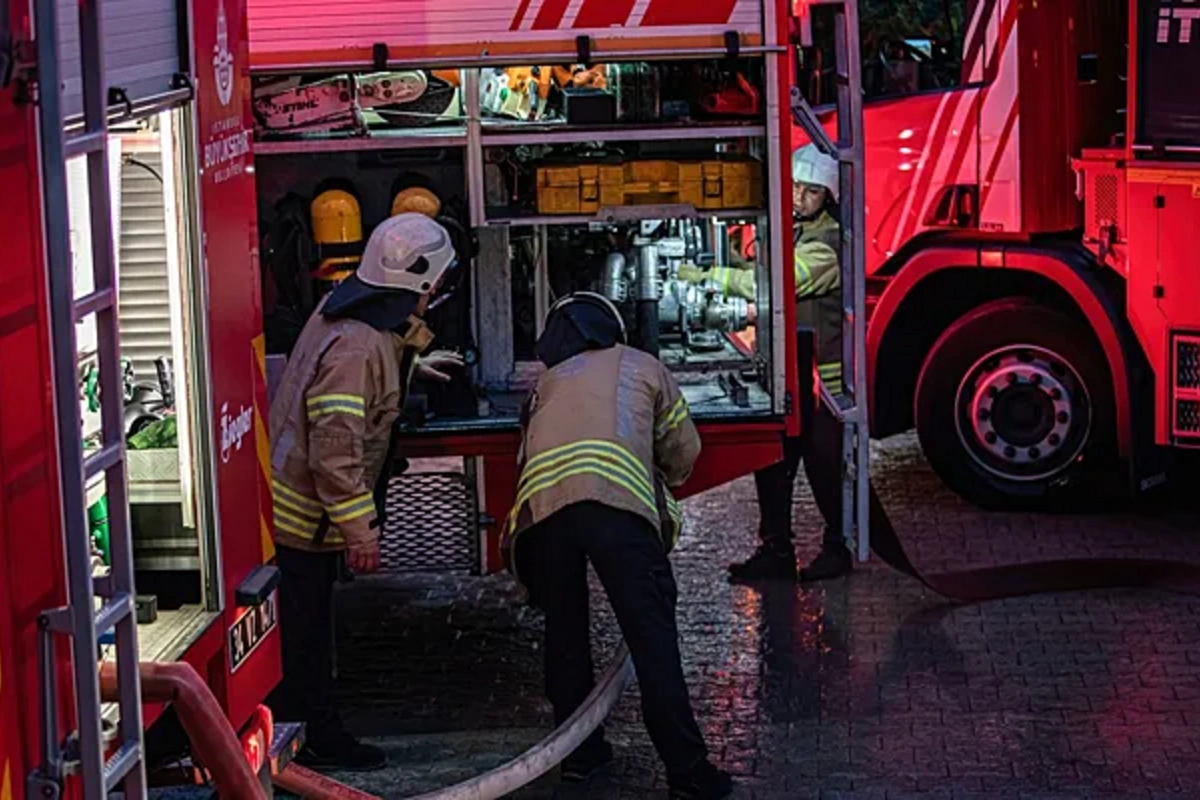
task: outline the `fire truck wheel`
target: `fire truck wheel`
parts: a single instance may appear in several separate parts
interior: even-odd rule
[[[1087,327],[1069,316],[1025,298],[1005,298],[975,309],[954,322],[933,345],[918,376],[915,400],[916,430],[926,457],[945,483],[967,500],[985,508],[1050,510],[1075,505],[1093,473],[1089,468],[1107,461],[1112,452],[1113,405],[1110,375],[1101,351]]]

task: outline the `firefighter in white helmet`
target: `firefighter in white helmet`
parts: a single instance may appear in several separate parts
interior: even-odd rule
[[[283,652],[283,681],[273,704],[278,717],[307,723],[307,745],[297,758],[311,767],[364,770],[382,767],[386,761],[382,750],[360,743],[343,728],[333,699],[332,591],[345,557],[353,571],[370,573],[380,565],[379,535],[383,517],[379,486],[390,474],[388,460],[394,431],[413,373],[429,379],[448,381],[446,370],[462,365],[457,357],[439,353],[420,360],[433,338],[422,317],[436,303],[439,289],[458,262],[448,231],[425,215],[408,213],[386,219],[373,231],[356,272],[340,283],[316,308],[294,347],[269,413],[274,517],[278,564],[281,571],[280,618]]]
[[[812,457],[813,437],[785,441],[783,461],[755,474],[760,510],[760,547],[750,559],[730,566],[730,579],[737,582],[771,579],[818,581],[842,575],[852,568],[852,557],[841,537],[841,497],[829,481],[840,481],[840,476],[815,468],[822,459]],[[798,329],[814,334],[817,375],[836,397],[842,390],[841,338],[840,229],[835,215],[839,189],[839,171],[837,162],[810,143],[794,151],[792,159],[794,265]],[[822,549],[814,561],[797,573],[791,518],[793,486],[802,459],[825,523]],[[717,268],[705,273],[687,266],[680,269],[680,278],[711,285],[724,294],[756,300],[753,269]],[[826,412],[805,392],[800,404],[805,430],[812,430],[814,414]]]

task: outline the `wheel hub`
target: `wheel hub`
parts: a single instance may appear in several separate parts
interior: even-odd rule
[[[1055,353],[1030,346],[1005,348],[987,355],[974,365],[960,385],[956,404],[960,439],[977,463],[995,474],[1013,480],[1035,480],[1049,477],[1067,467],[1081,452],[1091,424],[1086,388],[1073,367]]]

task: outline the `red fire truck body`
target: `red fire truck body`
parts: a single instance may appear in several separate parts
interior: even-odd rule
[[[1194,116],[1154,80],[1187,87],[1197,74],[1193,9],[1182,3],[1075,2],[1030,4],[1007,0],[954,0],[948,3],[903,4],[863,3],[864,123],[866,142],[866,257],[871,315],[866,345],[872,436],[883,437],[915,427],[938,474],[963,495],[985,506],[1055,506],[1125,466],[1134,493],[1165,483],[1170,449],[1200,444],[1195,414],[1195,336],[1200,285],[1185,248],[1199,216]],[[825,83],[818,61],[801,67],[799,84],[818,104]],[[1148,60],[1157,70],[1150,80],[1139,67]],[[819,24],[819,9],[797,4]],[[1015,386],[1002,392],[1014,369]]]
[[[255,147],[260,223],[266,230],[276,219],[277,202],[292,190],[311,200],[321,197],[323,179],[343,178],[361,203],[364,232],[388,210],[392,196],[383,197],[395,175],[409,168],[420,171],[444,198],[465,193],[465,205],[483,204],[483,185],[471,186],[470,173],[484,171],[474,153],[595,140],[642,144],[668,141],[677,130],[681,139],[725,141],[750,138],[760,144],[770,228],[772,298],[758,318],[772,329],[765,371],[773,373],[772,399],[756,413],[704,416],[705,404],[689,397],[703,440],[703,453],[682,496],[694,494],[762,468],[779,459],[781,435],[797,429],[795,352],[793,308],[777,299],[792,294],[793,270],[783,268],[789,246],[774,222],[791,218],[788,61],[789,5],[777,0],[723,0],[701,3],[678,0],[481,0],[467,3],[413,2],[387,6],[366,1],[343,4],[332,18],[320,4],[249,0],[251,70],[257,100],[268,97],[273,80],[295,94],[276,95]],[[691,127],[645,124],[576,131],[570,123],[552,127],[506,123],[471,110],[473,78],[485,82],[504,67],[588,61],[600,62],[674,62],[740,58],[751,62],[759,77],[757,109],[766,126],[712,122]],[[314,111],[320,101],[297,84],[340,76],[359,82],[356,96],[366,112],[364,85],[388,71],[444,76],[461,88],[464,109],[447,124],[429,131],[363,129],[354,134],[278,133],[292,116]],[[475,462],[480,512],[478,569],[493,571],[501,567],[500,528],[515,495],[514,461],[519,442],[516,414],[492,412],[413,428],[402,439],[405,457],[464,457]],[[627,215],[512,217],[473,206],[468,227],[516,241],[528,229],[553,232],[565,225],[581,230],[626,219],[653,218],[656,212],[635,209]],[[522,359],[501,347],[494,360],[486,344],[494,323],[482,319],[480,287],[470,314],[484,374],[505,358],[504,376],[520,372]],[[481,282],[510,265],[484,261],[476,258],[472,280]],[[496,305],[506,304],[514,290],[506,284]],[[755,338],[745,335],[742,346],[751,351]],[[730,225],[741,218],[730,212]]]
[[[790,219],[788,105],[785,4],[750,0],[579,3],[497,0],[469,14],[434,3],[342,15],[345,25],[331,25],[327,7],[224,0],[101,0],[100,26],[89,27],[95,5],[11,0],[0,36],[0,67],[10,55],[13,72],[0,68],[0,198],[9,244],[0,308],[0,360],[6,380],[0,415],[0,715],[0,798],[21,798],[52,783],[71,796],[94,793],[97,785],[62,776],[78,753],[64,744],[71,731],[111,721],[114,707],[80,701],[93,675],[81,661],[80,632],[95,638],[102,658],[113,658],[112,621],[135,613],[134,597],[115,596],[122,559],[137,576],[138,660],[187,662],[206,679],[257,765],[271,736],[269,715],[255,712],[279,679],[279,634],[275,622],[266,356],[260,289],[258,192],[251,108],[250,58],[276,69],[310,68],[379,62],[377,39],[387,39],[391,59],[449,65],[581,53],[581,33],[598,55],[757,59],[769,94],[756,101],[765,121],[748,127],[766,164],[761,203],[716,216]],[[781,435],[798,429],[796,357],[792,305],[759,302],[759,335],[721,344],[749,365],[756,345],[770,363],[769,391],[749,395],[755,413],[701,421],[705,454],[684,494],[715,486],[778,460]],[[515,493],[516,426],[510,420],[485,430],[417,431],[405,455],[466,455],[480,459],[484,511],[502,520]],[[783,225],[759,249],[773,251],[759,298],[789,297],[794,289]],[[164,709],[148,706],[139,719],[137,694],[122,696],[121,717],[151,725]],[[499,569],[498,526],[492,522],[477,568]],[[79,396],[79,423],[55,418]],[[464,19],[498,23],[470,38]],[[69,473],[61,459],[76,443],[81,462]],[[140,750],[121,762],[135,776],[143,769]],[[340,37],[356,44],[325,51],[312,45]],[[104,409],[124,389],[121,415]],[[749,391],[732,374],[725,394]],[[82,487],[60,482],[63,474],[83,474]],[[138,739],[122,724],[116,746]],[[96,86],[108,102],[106,113],[96,113]],[[60,360],[73,344],[75,362],[64,370]],[[743,135],[717,125],[716,140]],[[62,302],[64,280],[73,282],[73,300]],[[40,20],[57,44],[35,35]],[[100,612],[87,625],[93,592]]]
[[[104,140],[110,159],[115,290],[121,358],[129,361],[124,412],[130,432],[166,422],[171,441],[127,452],[129,504],[108,507],[104,477],[87,481],[97,583],[120,552],[108,526],[123,514],[132,526],[132,561],[138,577],[137,626],[141,660],[188,662],[204,677],[236,728],[252,721],[269,737],[269,722],[255,712],[279,677],[279,642],[269,561],[273,558],[261,317],[257,273],[244,4],[241,0],[138,3],[101,2],[110,122]],[[79,724],[98,723],[102,708],[75,708],[71,648],[58,635],[52,663],[39,666],[40,620],[61,606],[88,617],[88,602],[69,597],[62,496],[85,487],[60,487],[59,439],[75,440],[69,421],[55,419],[55,391],[82,397],[83,457],[92,456],[102,403],[91,377],[102,346],[81,303],[103,309],[106,292],[88,286],[96,241],[89,236],[89,180],[81,154],[57,165],[45,152],[46,132],[37,107],[47,93],[59,91],[70,152],[86,153],[80,73],[86,86],[88,68],[74,3],[59,4],[57,34],[62,87],[40,85],[35,29],[49,24],[55,3],[5,2],[0,59],[13,57],[11,75],[0,69],[0,206],[7,243],[0,311],[0,371],[5,376],[0,415],[0,716],[0,798],[25,798],[27,776],[46,760],[42,700],[49,679],[57,690],[58,706],[47,711],[59,726],[48,738],[57,744]],[[69,333],[50,326],[46,206],[65,185],[70,213],[70,251],[75,273],[79,386],[55,386],[51,367],[51,341]],[[167,384],[152,385],[156,359],[169,366]],[[100,626],[94,631],[106,659],[113,653]],[[163,709],[147,706],[142,719],[150,725]],[[68,777],[67,796],[82,788]]]

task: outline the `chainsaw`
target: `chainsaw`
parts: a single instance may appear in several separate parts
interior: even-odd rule
[[[254,91],[253,108],[259,131],[265,133],[329,132],[350,130],[365,131],[365,125],[355,99],[354,85],[349,77],[341,76],[312,83],[301,85],[300,78],[291,78],[259,86]]]

